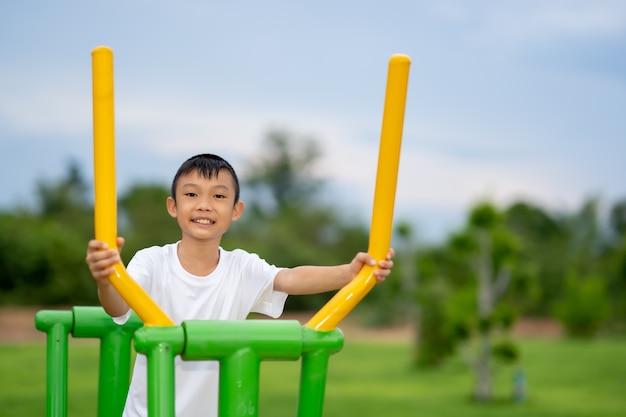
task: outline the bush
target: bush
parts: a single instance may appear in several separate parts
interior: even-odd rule
[[[555,315],[560,320],[569,336],[579,338],[591,338],[595,336],[608,317],[609,313],[609,306],[604,282],[600,279],[596,277],[588,277],[581,279],[574,275],[570,275],[566,280],[565,289],[563,296],[555,305]]]

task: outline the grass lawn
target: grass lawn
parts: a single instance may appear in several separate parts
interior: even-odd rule
[[[454,358],[438,370],[411,371],[408,366],[411,347],[400,343],[371,343],[347,340],[343,350],[331,358],[324,412],[325,417],[368,416],[472,417],[477,416],[587,417],[622,417],[626,415],[626,339],[617,339],[580,342],[565,340],[535,340],[522,341],[523,364],[528,384],[527,400],[519,405],[510,401],[513,369],[504,367],[496,374],[496,400],[489,404],[477,404],[470,400],[473,380],[460,358]],[[41,344],[0,345],[0,417],[45,416],[45,346]],[[70,342],[69,375],[69,416],[96,416],[97,344],[88,341]],[[299,362],[265,362],[262,366],[260,416],[282,417],[295,416]]]

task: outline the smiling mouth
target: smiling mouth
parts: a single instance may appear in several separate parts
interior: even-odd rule
[[[215,222],[209,219],[193,219],[192,222],[205,225],[211,225],[215,223]]]

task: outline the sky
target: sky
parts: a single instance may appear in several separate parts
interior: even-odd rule
[[[407,54],[411,60],[394,218],[414,224],[416,234],[424,240],[440,239],[463,224],[469,207],[483,199],[503,206],[522,199],[555,211],[576,211],[587,198],[600,198],[604,205],[626,198],[626,6],[625,0],[421,1],[416,0],[358,1],[180,1],[112,0],[104,2],[26,0],[0,3],[0,210],[34,203],[37,183],[61,179],[71,161],[77,162],[88,181],[93,180],[91,50],[106,44],[114,51],[117,185],[120,194],[130,185],[145,181],[168,184],[179,165],[193,154],[208,152],[224,155],[243,176],[247,162],[261,152],[263,140],[271,130],[284,130],[296,138],[315,138],[324,150],[315,172],[329,187],[324,197],[349,215],[369,221],[372,208],[388,63],[393,54]]]

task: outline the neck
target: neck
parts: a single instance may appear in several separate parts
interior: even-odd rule
[[[212,242],[192,242],[183,239],[177,246],[177,254],[180,262],[183,268],[192,275],[201,276],[206,276],[213,272],[217,266],[219,261],[219,244]]]

